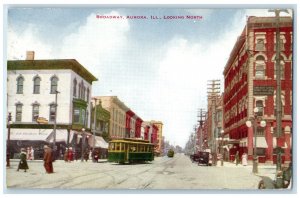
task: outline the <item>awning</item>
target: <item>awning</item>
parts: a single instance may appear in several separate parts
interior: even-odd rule
[[[56,129],[56,142],[66,142],[67,144],[68,132],[67,130],[60,129]],[[47,137],[46,141],[49,142],[53,142],[54,138],[54,134],[53,129],[50,130],[52,130],[48,137]],[[71,130],[70,133],[69,143],[71,142],[74,134]]]
[[[99,136],[95,136],[95,148],[103,148],[107,149],[108,148],[108,144],[103,138]],[[89,145],[92,147],[93,147],[94,143],[93,145],[94,141],[94,136],[91,136],[88,140]]]
[[[268,148],[268,147],[265,137],[256,137],[257,142],[256,145],[257,148]],[[255,138],[253,138],[253,142],[255,145]]]
[[[52,131],[54,129],[31,129],[15,128],[11,128],[10,131],[10,140],[14,140],[33,141],[46,141],[47,138]]]

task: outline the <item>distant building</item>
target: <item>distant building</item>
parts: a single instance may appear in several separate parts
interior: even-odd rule
[[[7,61],[7,111],[11,113],[12,117],[12,121],[10,138],[12,142],[11,154],[18,153],[21,147],[34,146],[34,148],[41,149],[45,143],[51,143],[53,140],[53,131],[55,118],[56,94],[57,92],[56,142],[58,146],[65,145],[64,148],[57,149],[63,149],[70,144],[75,147],[79,141],[84,129],[86,134],[90,132],[90,106],[92,86],[92,82],[98,80],[79,63],[73,59],[34,60],[34,52],[27,52],[27,60],[11,60]],[[43,123],[38,121],[43,119]]]
[[[258,119],[267,121],[266,127],[257,127],[257,151],[259,162],[276,163],[276,158],[275,149],[277,145],[284,148],[283,161],[287,162],[291,162],[292,134],[292,66],[293,22],[292,17],[280,17],[280,52],[281,82],[282,125],[283,136],[276,138],[276,71],[275,56],[276,58],[276,21],[275,17],[249,17],[246,26],[234,45],[223,73],[225,81],[224,90],[224,126],[225,134],[228,134],[231,139],[237,140],[230,150],[231,161],[237,150],[241,154],[246,151],[250,160],[253,160],[254,137],[253,127],[248,128],[245,123],[254,117],[254,107],[258,108]]]
[[[163,153],[163,146],[162,148],[163,144],[163,123],[160,121],[156,121],[152,120],[151,123],[152,123],[158,128],[157,135],[157,153],[159,153],[159,155]]]
[[[95,96],[95,98],[100,99],[102,103],[103,108],[109,111],[110,115],[109,126],[109,130],[108,135],[109,133],[109,138],[113,139],[118,138],[122,138],[126,137],[125,125],[126,123],[126,112],[130,109],[116,96]]]

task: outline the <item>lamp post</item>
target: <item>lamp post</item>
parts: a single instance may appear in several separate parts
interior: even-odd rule
[[[83,162],[84,152],[84,142],[85,132],[85,128],[82,128],[82,143],[81,156],[81,162]]]
[[[221,130],[221,139],[222,137],[221,144],[221,166],[225,165],[224,164],[224,147],[223,149],[224,145],[224,130]]]
[[[97,99],[95,96],[94,101],[95,99],[95,104],[94,109],[95,107],[94,114],[94,124],[93,139],[93,152],[91,153],[94,153],[96,139],[95,141],[96,124],[96,120],[97,121],[96,117],[97,113],[96,114],[97,110]]]
[[[57,114],[57,94],[60,93],[59,91],[55,90],[55,115],[54,119],[53,134],[53,145],[54,157],[56,160],[56,130]]]
[[[11,112],[9,112],[8,116],[8,120],[7,125],[8,131],[7,144],[6,159],[6,167],[10,167],[10,130],[12,122],[11,117]]]
[[[254,143],[253,160],[253,167],[252,172],[254,173],[258,173],[258,166],[257,149],[257,114],[259,111],[259,110],[256,106],[254,109],[254,118],[251,119],[251,122],[250,120],[246,121],[246,124],[248,128],[252,127],[253,125],[254,131]],[[263,119],[260,123],[261,128],[266,126],[266,123]]]

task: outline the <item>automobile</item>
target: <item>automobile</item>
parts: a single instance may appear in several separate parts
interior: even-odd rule
[[[168,157],[174,157],[174,150],[170,149],[167,154]]]
[[[198,156],[198,165],[199,165],[203,164],[207,166],[211,166],[212,164],[212,157],[211,153],[210,153],[206,151],[200,151],[198,154],[199,158]]]

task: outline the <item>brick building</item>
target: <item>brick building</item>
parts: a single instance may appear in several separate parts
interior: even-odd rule
[[[246,26],[236,42],[232,50],[228,61],[223,72],[224,78],[224,133],[229,135],[230,139],[236,140],[236,143],[231,146],[230,151],[231,160],[234,154],[239,150],[240,155],[244,152],[248,153],[249,159],[253,158],[254,136],[253,128],[248,128],[245,123],[249,120],[254,117],[254,108],[256,107],[260,110],[257,114],[258,118],[258,125],[260,120],[266,120],[266,127],[257,127],[257,151],[259,162],[276,163],[276,157],[274,150],[277,144],[281,144],[284,149],[283,161],[288,162],[291,160],[290,151],[291,148],[292,126],[292,37],[293,33],[292,18],[288,17],[281,17],[279,25],[280,29],[280,54],[281,76],[282,127],[283,135],[277,140],[275,136],[276,132],[276,69],[275,65],[276,47],[276,21],[275,17],[249,17]]]

